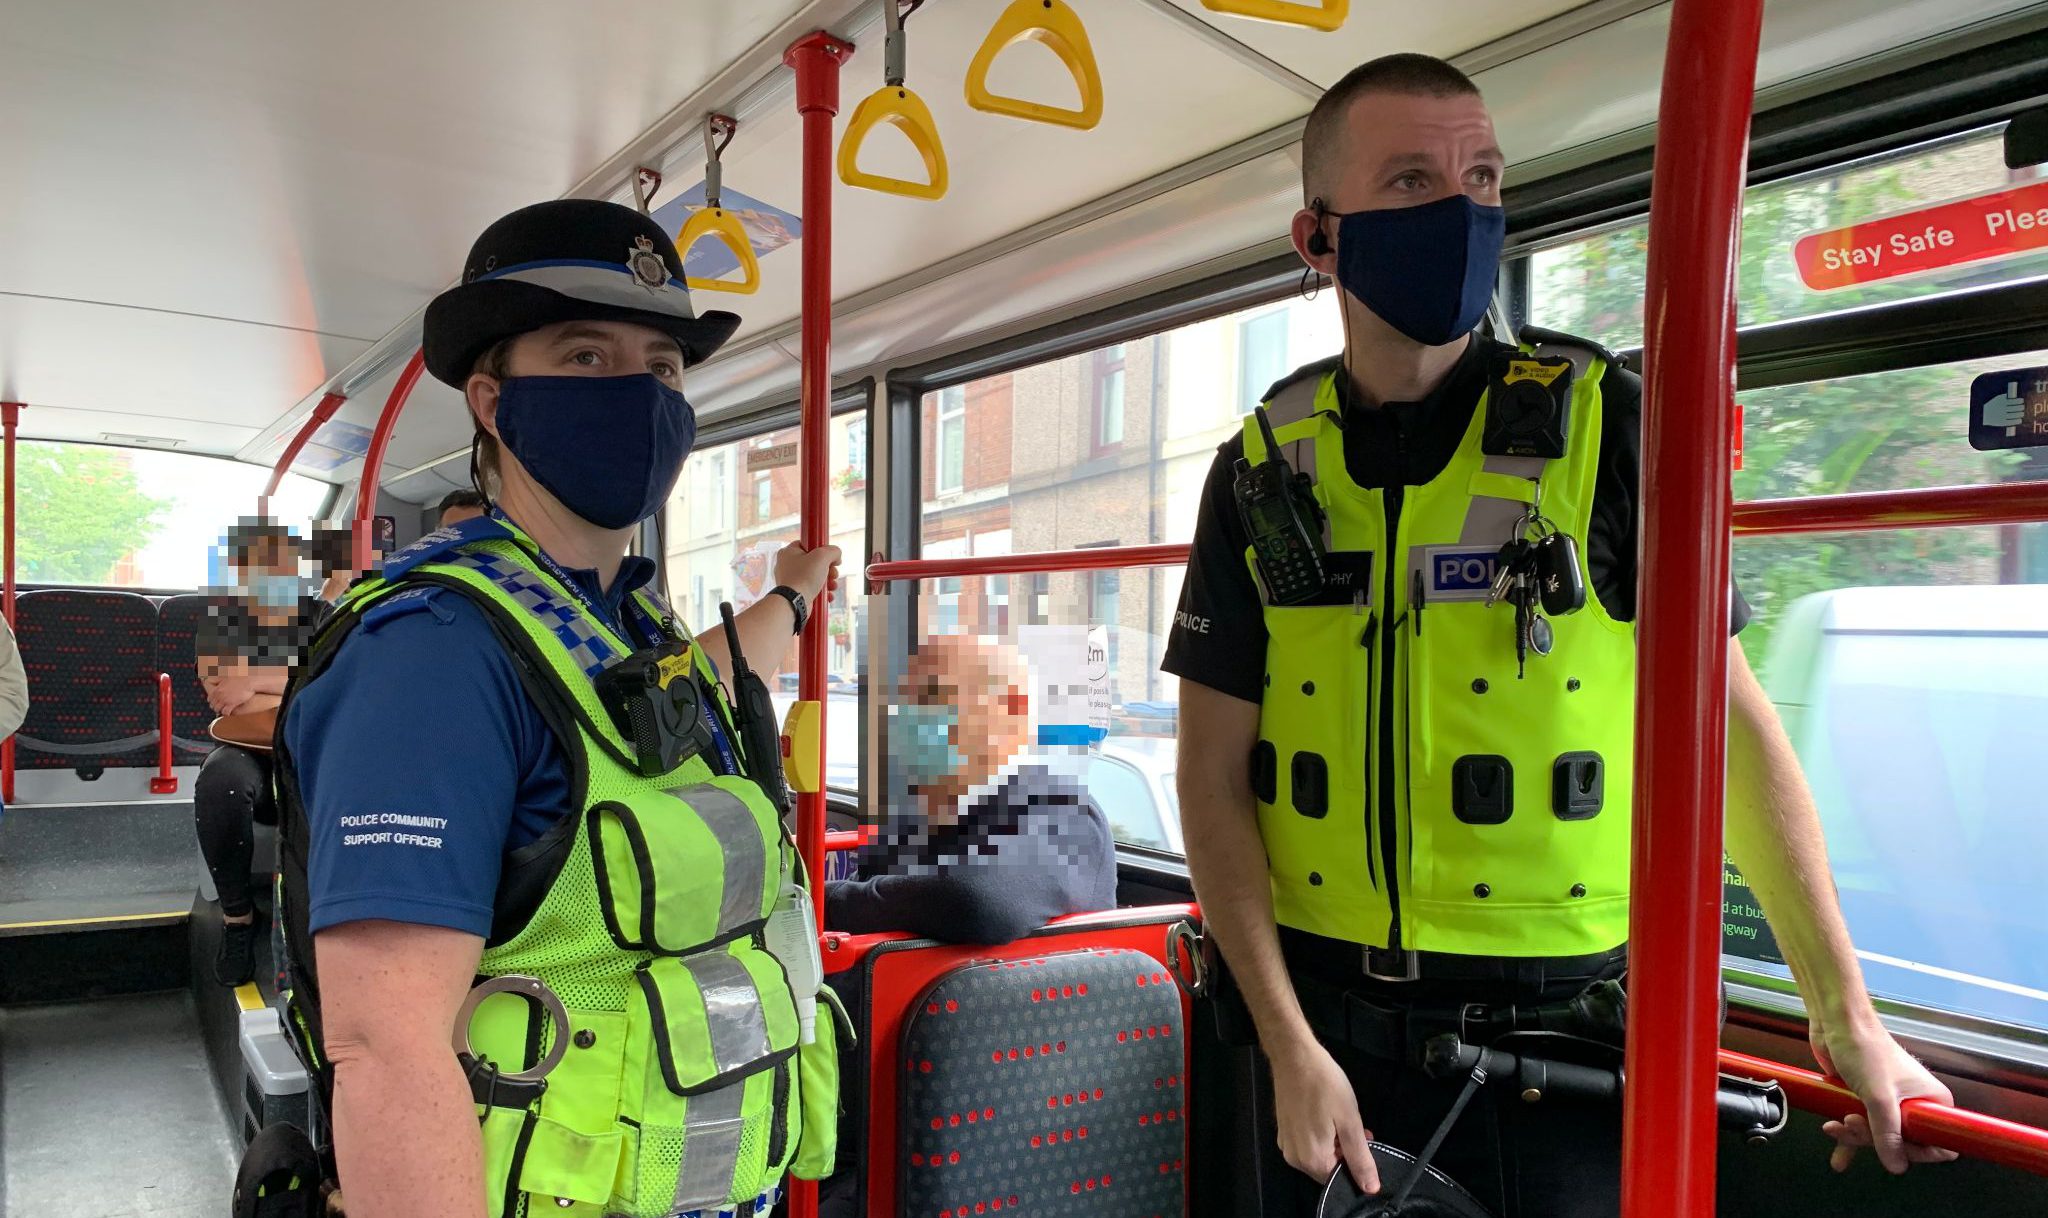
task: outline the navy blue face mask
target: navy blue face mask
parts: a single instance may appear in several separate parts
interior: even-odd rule
[[[501,384],[497,416],[499,437],[523,468],[570,511],[602,529],[625,529],[653,515],[665,500],[695,442],[695,412],[681,393],[649,373],[613,377],[543,376],[506,378]]]
[[[1492,301],[1505,231],[1504,209],[1480,205],[1461,193],[1421,206],[1361,211],[1338,215],[1338,283],[1396,330],[1420,344],[1440,347],[1474,330]]]

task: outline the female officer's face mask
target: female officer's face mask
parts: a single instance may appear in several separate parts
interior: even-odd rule
[[[1353,212],[1337,216],[1338,283],[1396,330],[1420,344],[1438,346],[1457,340],[1477,326],[1492,300],[1504,238],[1505,216],[1503,208],[1480,205],[1461,193],[1421,206]]]
[[[499,436],[523,468],[572,513],[607,530],[627,528],[653,515],[664,501],[695,441],[695,412],[681,393],[649,373],[612,377],[542,376],[508,378],[501,383],[497,417]]]
[[[965,760],[952,738],[959,721],[958,707],[911,704],[894,707],[888,722],[890,754],[893,761],[913,784],[933,782],[953,774]]]

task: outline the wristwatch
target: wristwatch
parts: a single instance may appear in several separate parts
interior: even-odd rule
[[[803,630],[807,620],[808,608],[805,598],[794,589],[786,585],[779,585],[769,590],[766,595],[783,597],[793,609],[795,619],[793,633],[800,634]]]

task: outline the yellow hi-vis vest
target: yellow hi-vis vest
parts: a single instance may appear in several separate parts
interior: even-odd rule
[[[632,648],[535,561],[532,540],[510,526],[474,523],[424,538],[386,564],[382,578],[357,583],[314,644],[295,689],[316,681],[371,606],[438,586],[468,597],[484,609],[559,737],[578,809],[537,841],[507,856],[496,927],[477,966],[479,983],[505,979],[506,989],[480,998],[460,1028],[480,1069],[471,1078],[482,1138],[486,1209],[490,1217],[643,1218],[747,1212],[788,1173],[820,1180],[834,1164],[837,1110],[837,1030],[828,996],[820,1003],[815,1040],[801,1044],[798,1000],[783,962],[766,950],[765,925],[794,873],[795,855],[776,810],[754,777],[715,774],[702,754],[657,777],[645,777],[594,689],[593,678]],[[307,927],[305,807],[288,752],[280,755],[287,930],[297,982],[292,998],[298,1035],[323,1077],[318,988]],[[714,671],[693,645],[702,684],[728,726],[732,717]],[[648,618],[668,626],[666,606],[645,592],[635,594]],[[537,905],[508,914],[519,888],[542,889]],[[498,1076],[544,1070],[538,1086]]]
[[[1603,952],[1625,942],[1628,924],[1635,650],[1633,625],[1612,620],[1590,589],[1583,610],[1551,619],[1556,645],[1547,658],[1529,654],[1525,679],[1517,679],[1514,607],[1485,604],[1499,552],[1540,484],[1542,513],[1584,547],[1592,506],[1601,437],[1603,360],[1573,347],[1576,371],[1566,457],[1553,460],[1483,455],[1484,396],[1446,470],[1425,485],[1367,491],[1346,470],[1335,371],[1287,381],[1266,405],[1277,443],[1296,471],[1308,474],[1327,517],[1325,541],[1344,596],[1325,593],[1320,604],[1264,606],[1269,642],[1253,777],[1277,923],[1334,939],[1391,949],[1508,957],[1563,957]],[[1246,416],[1245,455],[1255,464],[1267,454],[1255,417]]]

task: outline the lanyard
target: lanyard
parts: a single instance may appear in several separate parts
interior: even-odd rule
[[[536,559],[578,604],[630,646],[633,640],[619,620],[588,596],[576,580],[500,511],[494,508],[490,515],[513,532],[522,550]],[[705,697],[703,701],[703,713],[726,775],[739,775],[741,771],[736,754],[725,727],[715,709],[715,697]],[[665,638],[669,632],[654,621],[629,593],[621,597],[624,616],[632,616],[638,624],[643,638]],[[697,675],[693,664],[692,679]]]

